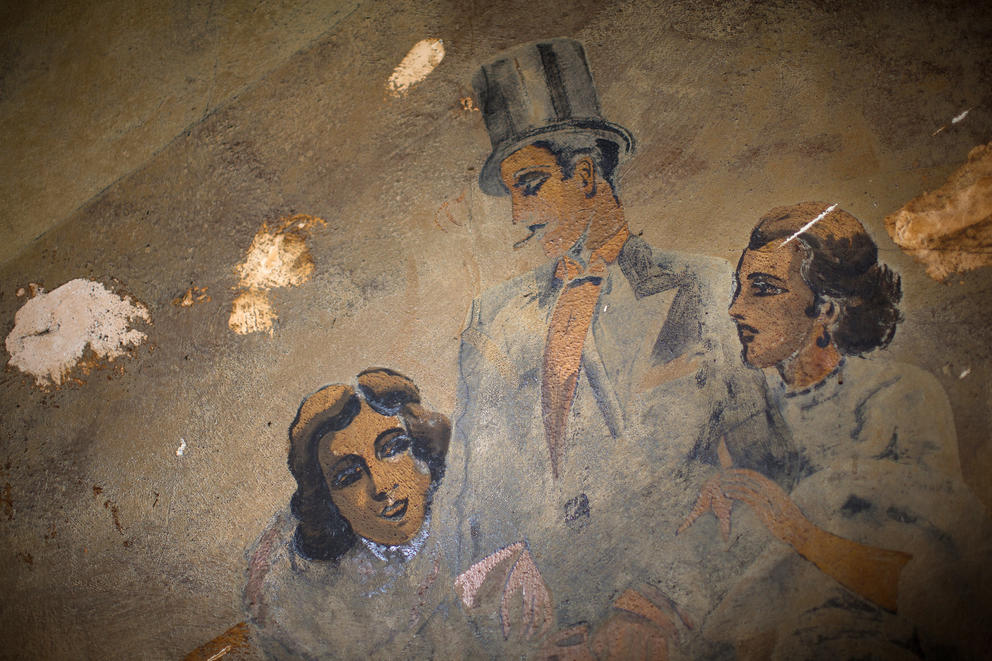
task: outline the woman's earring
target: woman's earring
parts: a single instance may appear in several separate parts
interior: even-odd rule
[[[830,345],[831,339],[829,332],[824,325],[822,334],[816,339],[816,345],[821,348],[825,348]]]

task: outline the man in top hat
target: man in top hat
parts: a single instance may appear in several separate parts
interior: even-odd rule
[[[439,496],[438,524],[449,527],[442,536],[458,572],[457,588],[484,636],[537,640],[548,631],[542,642],[622,655],[638,645],[647,654],[659,653],[683,623],[708,612],[731,566],[755,552],[744,538],[728,553],[704,520],[678,537],[674,532],[689,513],[701,485],[719,463],[758,469],[785,484],[792,475],[788,442],[770,416],[759,374],[742,369],[737,339],[726,314],[733,274],[721,260],[655,251],[627,228],[619,191],[616,166],[635,149],[631,132],[603,118],[582,45],[572,39],[556,39],[519,46],[483,66],[472,81],[493,147],[478,181],[485,194],[511,196],[513,223],[521,228],[520,246],[539,242],[548,260],[545,265],[488,290],[474,301],[462,339],[455,436],[452,445],[447,488]],[[489,608],[480,598],[489,584],[497,585],[497,606]]]

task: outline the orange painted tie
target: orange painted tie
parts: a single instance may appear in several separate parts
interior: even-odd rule
[[[581,266],[567,257],[560,262],[556,275],[567,282],[556,303],[548,331],[542,371],[542,412],[554,480],[559,477],[561,456],[563,449],[568,416],[575,395],[581,363],[582,350],[600,293],[602,277],[605,273],[605,264],[600,260],[596,260],[583,277],[575,278],[581,271]]]

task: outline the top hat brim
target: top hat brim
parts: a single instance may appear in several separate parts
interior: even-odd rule
[[[632,133],[619,125],[599,119],[589,120],[571,120],[559,122],[535,128],[518,135],[512,140],[508,141],[494,149],[485,162],[479,176],[479,186],[485,194],[496,196],[507,196],[509,192],[502,180],[500,168],[504,159],[521,148],[539,141],[553,138],[560,135],[577,134],[591,134],[598,138],[609,140],[618,146],[618,161],[624,160],[635,149],[635,142]]]

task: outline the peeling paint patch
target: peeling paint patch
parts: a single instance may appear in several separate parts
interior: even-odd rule
[[[180,296],[173,299],[172,304],[178,307],[191,307],[197,303],[207,302],[211,302],[211,297],[206,292],[208,287],[200,287],[190,286],[185,293]]]
[[[233,303],[231,315],[229,319],[229,327],[235,332],[242,335],[257,332],[267,332],[271,335],[273,331],[273,321],[278,318],[269,301],[267,291],[249,290],[239,294]]]
[[[403,96],[408,92],[409,88],[425,79],[441,62],[445,55],[443,40],[436,38],[428,38],[420,41],[414,45],[393,72],[387,82],[387,91],[394,96]]]
[[[992,264],[992,142],[972,149],[965,164],[949,177],[948,181],[939,189],[916,197],[899,210],[885,217],[886,229],[894,242],[925,265],[928,275],[939,281],[945,280],[950,274],[963,272]]]
[[[113,360],[125,354],[128,348],[139,344],[147,338],[146,334],[129,326],[138,318],[150,323],[150,316],[146,307],[126,297],[122,298],[108,291],[101,283],[83,279],[73,279],[49,293],[39,290],[37,295],[26,302],[15,314],[15,326],[5,340],[5,346],[11,357],[9,364],[34,377],[38,386],[60,385],[73,367],[81,361],[85,350],[89,348],[97,359]]]
[[[273,332],[273,321],[278,318],[268,299],[268,290],[275,287],[299,286],[310,278],[314,269],[314,262],[305,241],[313,227],[326,225],[326,220],[303,214],[280,219],[278,226],[271,228],[265,222],[255,235],[243,262],[236,267],[240,286],[246,288],[234,300],[228,326],[237,334],[248,334],[256,332]]]

